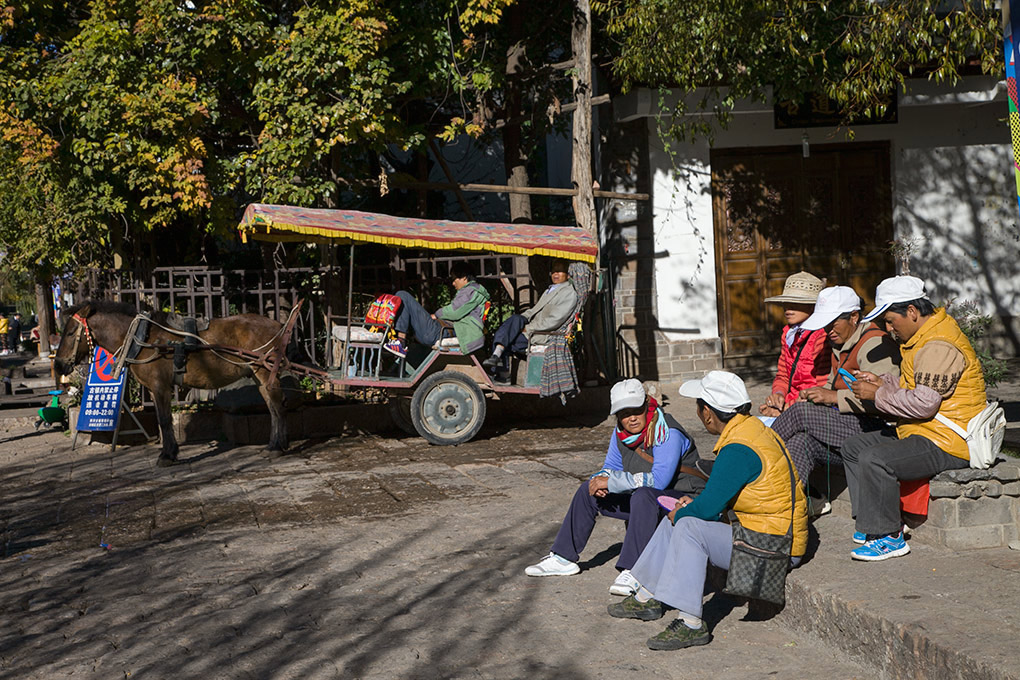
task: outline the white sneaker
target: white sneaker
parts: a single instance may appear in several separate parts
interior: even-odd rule
[[[537,564],[527,567],[525,570],[526,575],[538,577],[545,576],[564,576],[573,575],[579,573],[581,568],[576,564],[551,552],[546,557]]]
[[[818,497],[807,495],[807,513],[810,518],[816,518],[831,513],[832,508],[830,502],[824,497]]]
[[[609,588],[609,592],[614,595],[623,596],[629,596],[635,594],[640,585],[636,578],[632,575],[630,570],[622,570],[614,582]]]

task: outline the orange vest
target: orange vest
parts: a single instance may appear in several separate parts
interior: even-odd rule
[[[969,341],[951,316],[947,315],[944,308],[939,308],[901,348],[902,358],[900,380],[900,388],[915,389],[914,359],[922,346],[933,340],[941,340],[951,344],[963,353],[966,360],[966,366],[952,395],[942,401],[938,412],[965,429],[969,421],[986,407],[987,399],[981,365]],[[915,434],[927,438],[944,451],[956,457],[969,461],[969,454],[966,442],[949,428],[933,419],[923,421],[901,420],[896,429],[898,438],[902,439]]]
[[[743,526],[754,531],[776,535],[785,535],[791,524],[791,486],[790,473],[792,462],[788,465],[788,454],[780,438],[757,418],[738,414],[727,423],[715,446],[716,453],[728,444],[742,444],[755,452],[761,461],[763,473],[742,488],[733,503],[732,508]],[[793,525],[793,535],[792,556],[800,556],[805,553],[807,541],[807,511],[805,495],[794,466],[795,505],[792,511]]]

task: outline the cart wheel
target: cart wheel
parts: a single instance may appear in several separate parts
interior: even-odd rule
[[[426,378],[416,390],[411,401],[410,414],[417,433],[431,443],[438,445],[455,445],[469,441],[477,434],[484,421],[486,410],[485,398],[477,384],[463,374],[455,371],[441,371]]]
[[[412,397],[408,396],[391,396],[388,401],[388,409],[393,423],[401,430],[407,434],[414,436],[419,435],[411,418],[411,407]]]

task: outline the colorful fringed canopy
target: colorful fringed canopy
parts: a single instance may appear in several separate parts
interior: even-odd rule
[[[312,209],[281,205],[249,204],[238,228],[243,241],[251,238],[270,241],[337,242],[368,242],[404,247],[450,250],[487,251],[518,255],[543,255],[593,263],[597,255],[597,246],[593,237],[579,227],[451,221],[396,217],[388,215],[347,210]]]

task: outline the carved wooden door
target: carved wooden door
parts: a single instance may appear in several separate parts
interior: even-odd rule
[[[889,147],[887,143],[811,146],[809,158],[804,158],[800,147],[736,149],[712,151],[713,193],[719,322],[724,359],[776,353],[783,321],[781,304],[763,304],[764,297],[780,294],[786,276],[804,270],[826,280],[827,285],[849,285],[865,299],[865,309],[870,309],[877,283],[894,272],[894,259],[890,252],[892,233]]]

